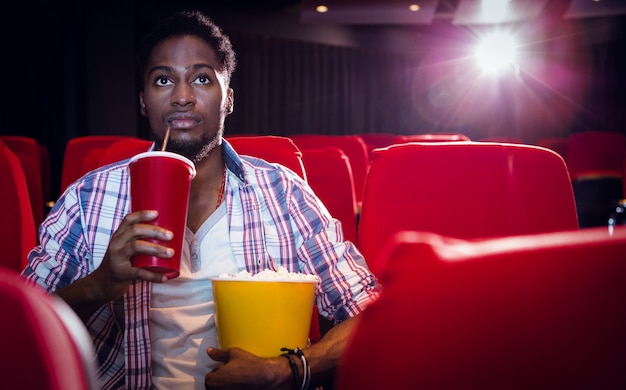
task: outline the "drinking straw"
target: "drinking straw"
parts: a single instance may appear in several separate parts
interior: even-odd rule
[[[165,151],[167,143],[169,138],[170,132],[170,126],[168,126],[162,146],[161,151]]]

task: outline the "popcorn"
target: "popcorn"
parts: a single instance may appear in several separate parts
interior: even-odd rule
[[[316,275],[312,275],[301,273],[295,273],[289,272],[285,267],[281,266],[275,271],[266,269],[254,275],[246,270],[241,271],[236,274],[223,273],[219,275],[219,279],[247,280],[266,281],[314,281],[318,283],[319,279]]]

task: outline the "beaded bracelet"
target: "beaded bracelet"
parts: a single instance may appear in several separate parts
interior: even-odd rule
[[[291,355],[295,355],[299,357],[302,362],[303,366],[303,376],[302,383],[299,390],[309,390],[311,379],[310,366],[309,368],[308,362],[303,352],[300,348],[291,349],[287,348],[281,348],[281,352],[282,351],[287,353],[280,355],[289,357]],[[297,374],[297,369],[294,372],[294,377],[296,380],[300,378]]]
[[[298,389],[300,385],[300,381],[298,369],[297,365],[295,361],[291,355],[285,353],[280,355],[286,358],[287,358],[288,362],[293,374],[294,380],[294,389]]]

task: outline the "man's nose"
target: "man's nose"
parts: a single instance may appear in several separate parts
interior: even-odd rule
[[[185,83],[181,83],[176,85],[173,91],[172,98],[172,105],[180,105],[182,106],[190,104],[195,104],[195,98],[193,88],[189,84]]]

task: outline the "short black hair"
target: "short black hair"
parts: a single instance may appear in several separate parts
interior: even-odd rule
[[[216,54],[218,60],[226,73],[226,83],[230,83],[230,78],[236,67],[236,56],[229,38],[213,20],[199,11],[180,11],[160,21],[142,40],[140,49],[137,56],[137,68],[141,90],[143,90],[144,86],[143,74],[149,58],[155,47],[163,41],[172,37],[190,35],[199,37],[212,47]]]

